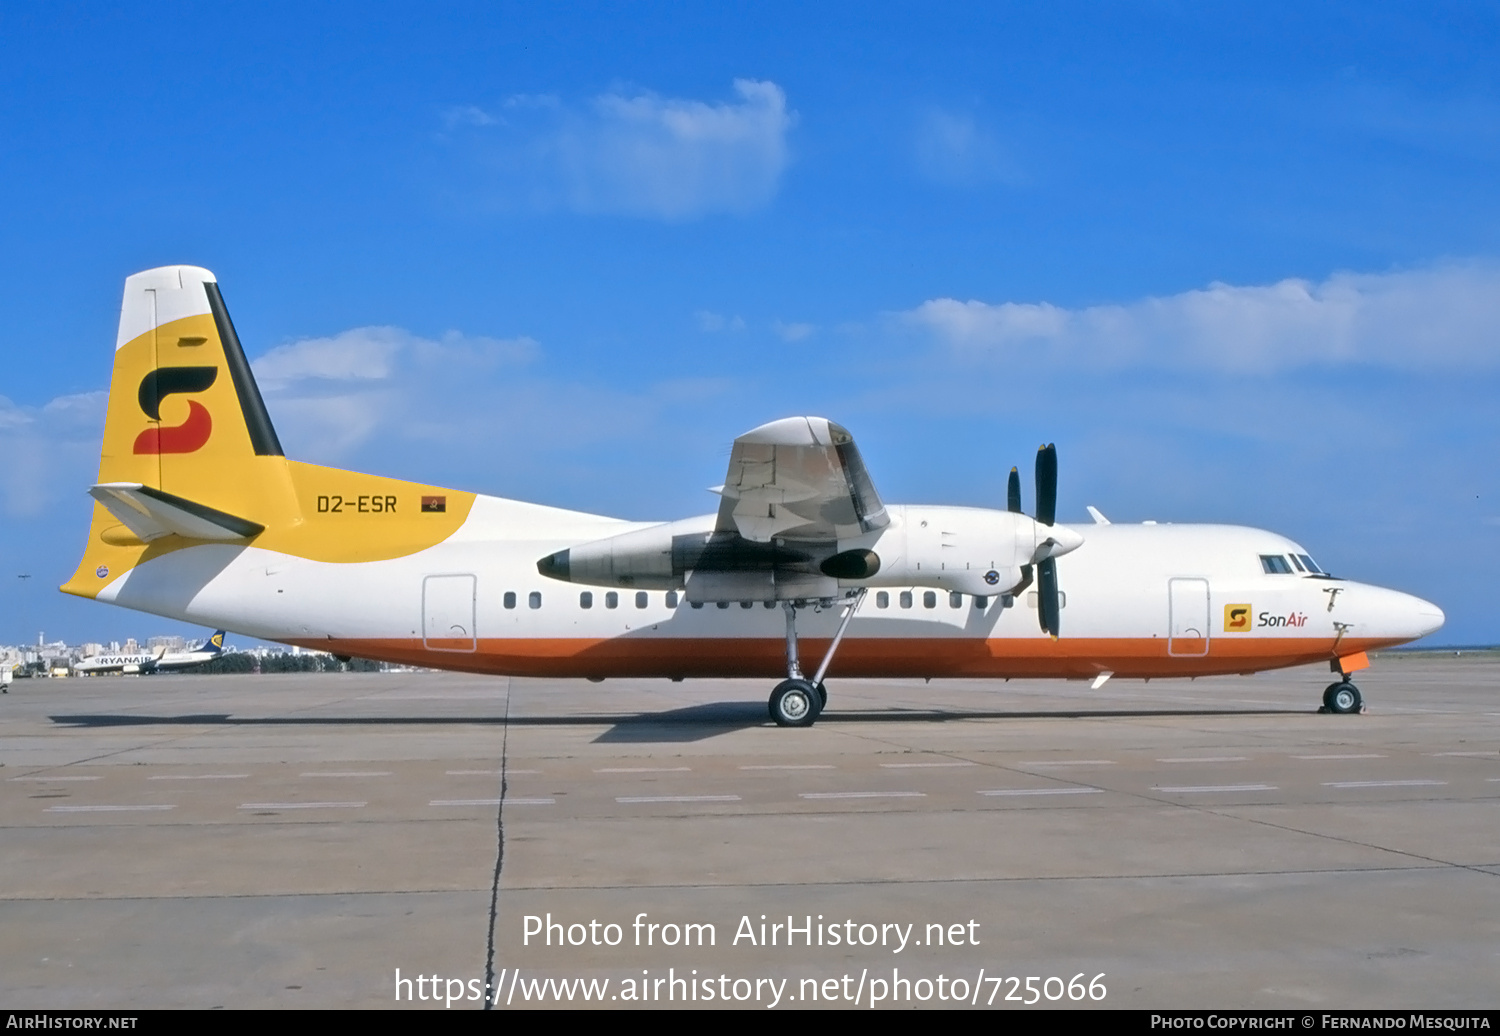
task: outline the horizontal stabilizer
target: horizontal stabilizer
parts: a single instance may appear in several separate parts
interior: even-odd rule
[[[141,540],[147,542],[172,534],[194,539],[229,542],[247,540],[264,531],[264,526],[169,493],[135,482],[116,482],[96,485],[89,490],[92,496]]]

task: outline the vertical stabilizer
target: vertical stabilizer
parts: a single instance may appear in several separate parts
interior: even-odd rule
[[[149,499],[241,521],[244,529],[286,528],[301,517],[286,460],[212,272],[195,266],[168,266],[136,274],[126,279],[109,396],[92,529],[82,565],[63,590],[92,597],[107,579],[137,564],[146,550],[161,552],[192,541],[191,528],[167,523],[169,535],[152,536],[151,515],[124,523],[107,504]]]

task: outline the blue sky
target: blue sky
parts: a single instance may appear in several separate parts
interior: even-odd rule
[[[1418,593],[1448,611],[1440,643],[1500,642],[1489,590],[1500,578],[1500,192],[1500,11],[1493,5],[1056,4],[918,5],[442,5],[231,5],[184,3],[150,11],[83,4],[0,7],[0,258],[11,300],[0,363],[0,643],[46,633],[79,641],[178,631],[174,624],[57,594],[82,549],[122,279],[138,269],[187,262],[215,270],[291,456],[632,518],[673,518],[710,510],[734,435],[789,413],[821,413],[852,429],[886,500],[1003,506],[1005,473],[1047,440],[1059,444],[1063,519],[1094,503],[1114,520],[1227,521],[1284,531],[1337,573]]]

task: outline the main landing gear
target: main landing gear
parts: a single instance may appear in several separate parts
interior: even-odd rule
[[[1345,680],[1330,685],[1324,690],[1322,711],[1337,714],[1355,714],[1361,712],[1363,708],[1362,695],[1356,686],[1349,681]]]
[[[864,598],[866,592],[862,587],[848,602],[838,630],[814,676],[810,680],[803,676],[798,655],[796,624],[796,604],[790,600],[782,603],[786,618],[786,653],[788,678],[777,685],[769,697],[768,708],[770,717],[778,726],[799,727],[811,726],[826,706],[828,697],[823,678],[855,612]]]

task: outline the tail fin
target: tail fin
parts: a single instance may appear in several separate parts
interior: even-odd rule
[[[180,549],[207,544],[246,545],[323,562],[365,562],[408,555],[443,541],[466,522],[475,494],[287,461],[212,273],[196,266],[172,266],[146,271],[127,278],[115,355],[98,481],[90,490],[95,502],[88,543],[77,571],[61,590],[93,599],[143,562]],[[173,616],[201,573],[173,584],[174,598],[138,597],[128,606]]]
[[[212,636],[205,641],[200,650],[209,651],[216,655],[221,654],[224,649],[224,641],[226,634],[225,630],[221,629],[216,631]]]
[[[248,541],[267,527],[285,527],[300,520],[300,511],[287,462],[212,272],[193,266],[167,266],[132,275],[126,281],[114,361],[89,547],[78,571],[62,590],[93,597],[112,569],[118,573],[140,562],[153,541],[188,538]]]

